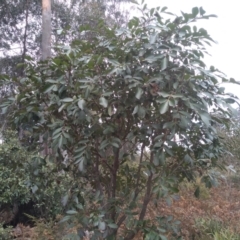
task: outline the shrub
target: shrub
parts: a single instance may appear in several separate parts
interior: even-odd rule
[[[51,218],[64,211],[64,208],[61,203],[61,199],[66,193],[70,187],[71,181],[70,175],[64,172],[58,172],[55,165],[46,161],[33,151],[29,151],[24,147],[20,143],[16,132],[12,131],[5,131],[3,135],[3,142],[0,146],[0,182],[1,180],[0,189],[0,206],[2,210],[9,211],[11,214],[13,206],[18,206],[20,211],[24,213],[26,210],[28,214],[32,214],[40,217]],[[7,219],[12,219],[15,217],[13,216]],[[32,207],[32,210],[28,209]]]
[[[12,228],[10,227],[4,228],[2,224],[0,222],[0,239],[6,240],[10,240],[13,239],[11,232],[12,234]]]
[[[199,219],[196,221],[196,225],[200,232],[200,238],[199,236],[198,240],[205,240],[209,239],[218,240],[238,240],[240,239],[240,235],[236,233],[228,227],[226,227],[220,222],[216,220],[212,219]]]

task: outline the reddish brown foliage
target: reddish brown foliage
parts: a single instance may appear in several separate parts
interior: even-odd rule
[[[194,196],[192,191],[180,191],[179,196],[180,196],[179,200],[175,200],[171,206],[169,206],[164,202],[160,202],[156,208],[153,204],[150,204],[146,217],[149,219],[153,219],[157,216],[165,216],[172,215],[176,219],[181,221],[181,230],[182,234],[186,240],[190,240],[192,236],[197,234],[198,230],[195,225],[195,221],[200,218],[211,219],[215,219],[223,223],[225,227],[230,227],[233,231],[240,234],[240,190],[232,186],[223,183],[220,187],[209,189],[210,197],[207,199],[198,199]],[[30,229],[20,224],[16,227],[19,228],[14,230],[15,236],[18,239],[37,239],[34,229]],[[143,239],[141,232],[140,231],[134,239],[137,240]],[[46,233],[46,239],[53,239],[52,236],[48,236],[48,238]],[[27,234],[26,238],[24,238],[24,234]],[[21,231],[16,231],[20,229]],[[28,235],[32,235],[31,237]]]
[[[198,230],[195,225],[195,220],[201,218],[210,219],[214,219],[219,221],[223,223],[223,225],[232,228],[236,233],[240,233],[240,191],[236,188],[224,184],[220,187],[210,189],[210,197],[207,199],[198,199],[194,196],[192,192],[186,191],[185,192],[181,191],[179,200],[173,202],[172,206],[168,206],[164,203],[160,203],[158,208],[151,207],[150,209],[151,215],[172,215],[176,219],[181,220],[181,230],[185,240],[190,239],[191,236],[197,234]]]

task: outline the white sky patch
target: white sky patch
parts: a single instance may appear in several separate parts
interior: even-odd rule
[[[168,7],[168,11],[179,15],[182,13],[179,11],[187,12],[191,13],[192,7],[203,7],[207,14],[216,14],[219,18],[211,18],[208,20],[201,20],[195,25],[199,28],[201,27],[207,30],[211,37],[219,43],[217,44],[212,44],[212,47],[208,48],[208,52],[213,56],[205,56],[205,63],[210,66],[211,64],[227,75],[227,77],[232,77],[236,80],[240,81],[240,63],[239,59],[240,53],[240,46],[239,48],[240,39],[239,20],[237,19],[239,14],[239,1],[235,0],[225,1],[197,0],[163,0],[159,1],[155,0],[145,0],[149,8],[158,6],[163,7],[165,6]],[[224,84],[225,89],[226,87],[226,92],[230,92],[240,97],[240,86],[233,84]]]
[[[182,13],[179,11],[187,12],[191,12],[192,7],[203,7],[207,14],[216,14],[219,18],[212,18],[208,20],[202,20],[196,23],[196,25],[198,28],[202,27],[206,29],[214,40],[218,41],[218,44],[212,44],[212,46],[207,49],[212,56],[207,56],[206,54],[204,61],[208,66],[212,65],[219,69],[227,75],[227,77],[232,77],[240,82],[240,65],[239,61],[240,51],[240,47],[238,46],[240,42],[240,38],[239,21],[237,17],[239,13],[239,1],[235,0],[225,1],[197,0],[145,0],[149,8],[158,6],[162,7],[166,6],[170,12],[180,15]],[[233,84],[224,84],[227,92],[230,92],[240,97],[240,86]],[[135,11],[131,9],[131,5],[124,4],[130,12],[130,13],[134,14]],[[138,0],[140,2],[142,1]]]

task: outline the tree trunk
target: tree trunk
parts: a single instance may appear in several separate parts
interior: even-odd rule
[[[42,0],[42,59],[43,61],[51,57],[51,0]],[[42,144],[43,151],[42,149],[41,154],[41,155],[46,156],[50,153],[49,152],[48,145],[46,141],[44,141],[42,134],[39,139]]]
[[[42,0],[42,60],[46,60],[47,58],[51,57],[51,0]]]

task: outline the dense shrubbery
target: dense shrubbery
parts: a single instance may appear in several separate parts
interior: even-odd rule
[[[42,158],[36,153],[30,152],[24,147],[21,146],[16,132],[6,131],[3,136],[3,142],[0,146],[0,183],[1,181],[0,190],[0,209],[12,207],[17,204],[20,210],[24,204],[29,208],[31,205],[33,208],[30,214],[34,214],[39,217],[51,218],[62,213],[64,209],[61,203],[61,198],[65,195],[68,190],[72,180],[67,173],[62,172],[58,172],[56,167],[53,163],[49,162]],[[28,209],[23,209],[24,211]]]
[[[225,227],[223,223],[222,224],[219,220],[209,219],[197,219],[196,221],[196,225],[199,230],[199,237],[195,238],[198,240],[240,240],[240,234],[235,233],[230,227]]]
[[[23,148],[21,146],[15,132],[9,132],[3,134],[3,142],[0,146],[0,183],[1,181],[0,188],[0,206],[4,204],[10,204],[17,203],[21,204],[29,202],[31,198],[30,189],[30,174],[28,170],[29,168],[29,153]]]
[[[0,225],[0,239],[9,240],[13,239],[12,238],[12,233],[11,235],[12,229],[11,227],[4,228],[1,222]]]

